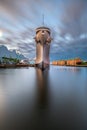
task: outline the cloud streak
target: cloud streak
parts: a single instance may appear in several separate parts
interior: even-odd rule
[[[10,49],[14,48],[17,49],[22,53],[28,57],[35,57],[35,42],[33,38],[35,35],[35,30],[37,27],[42,25],[42,15],[44,12],[45,16],[45,26],[47,26],[51,28],[52,32],[53,41],[52,41],[50,53],[53,55],[57,54],[66,55],[67,57],[71,56],[71,51],[75,56],[80,55],[84,52],[86,52],[87,44],[87,25],[86,27],[87,19],[87,1],[85,0],[31,0],[4,0],[0,0],[0,29],[3,33],[3,37],[1,38],[0,39],[0,44],[4,44],[5,45]]]

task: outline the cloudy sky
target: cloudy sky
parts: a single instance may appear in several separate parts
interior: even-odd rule
[[[0,0],[0,43],[1,45],[5,45],[10,49],[16,49],[18,50],[26,56],[29,57],[35,57],[35,42],[33,38],[35,35],[35,28],[42,26],[42,17],[43,13],[45,17],[45,26],[51,28],[53,40],[51,46],[51,48],[50,52],[52,58],[53,57],[57,59],[60,58],[64,58],[77,57],[81,56],[86,59],[87,55],[87,0]]]

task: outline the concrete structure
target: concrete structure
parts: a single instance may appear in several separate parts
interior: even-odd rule
[[[49,28],[42,26],[44,27],[40,27],[36,29],[36,34],[35,38],[36,44],[36,58],[35,62],[36,66],[42,69],[44,69],[48,67],[50,62],[49,59],[50,44],[52,39],[50,36],[51,31],[50,30]]]

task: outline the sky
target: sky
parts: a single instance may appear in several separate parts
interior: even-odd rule
[[[51,29],[51,35],[53,39],[50,50],[50,56],[54,58],[55,59],[62,58],[81,57],[87,59],[87,9],[87,0],[0,0],[0,45],[4,45],[8,47],[8,49],[16,49],[27,57],[30,58],[34,58],[36,54],[36,46],[35,42],[33,38],[35,37],[35,29],[40,26],[42,26],[43,21],[42,18],[43,13],[45,18],[44,20],[44,24]]]

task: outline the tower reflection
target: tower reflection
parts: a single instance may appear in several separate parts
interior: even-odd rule
[[[46,108],[47,108],[48,104],[48,70],[44,71],[43,71],[40,69],[36,69],[37,80],[38,94],[38,104],[39,108],[43,108],[41,109]]]

